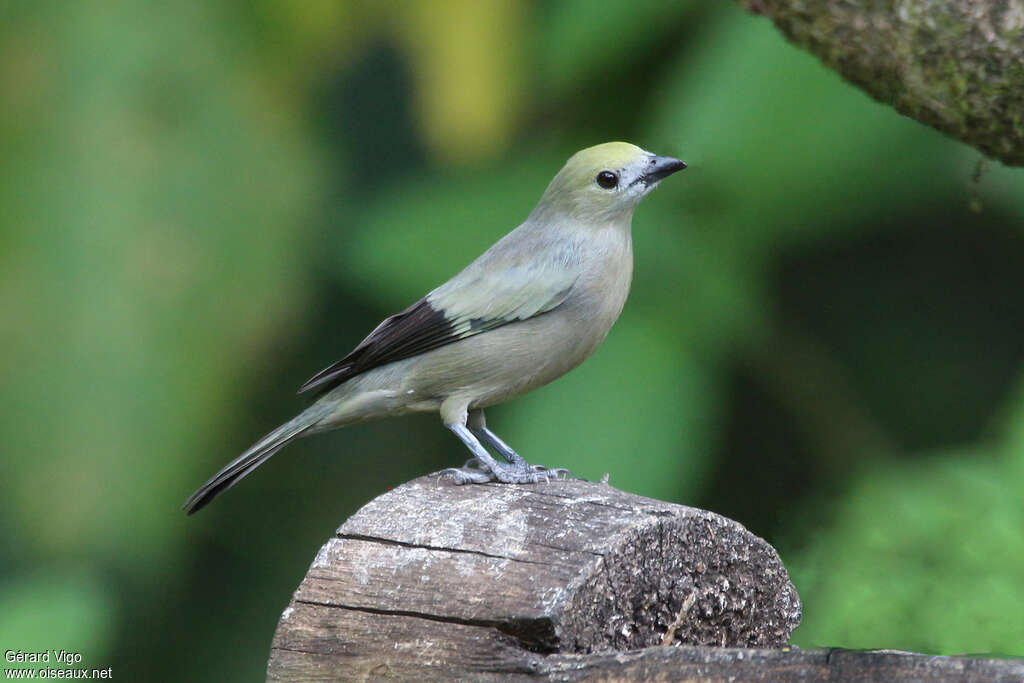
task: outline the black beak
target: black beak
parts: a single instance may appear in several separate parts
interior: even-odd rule
[[[680,160],[672,157],[651,155],[649,158],[646,170],[638,179],[646,185],[651,185],[672,174],[686,168],[686,164]]]

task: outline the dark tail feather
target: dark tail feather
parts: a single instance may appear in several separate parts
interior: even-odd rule
[[[204,507],[222,492],[230,488],[261,465],[290,442],[302,435],[316,423],[320,416],[320,411],[307,410],[289,422],[272,431],[225,467],[205,483],[185,501],[183,507],[190,516]]]

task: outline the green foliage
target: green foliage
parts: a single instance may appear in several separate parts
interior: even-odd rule
[[[426,292],[444,282],[527,216],[550,178],[563,161],[549,152],[538,151],[493,169],[436,173],[400,184],[360,208],[360,220],[355,228],[335,236],[337,265],[352,285],[384,307],[404,300],[411,304]]]
[[[1024,612],[1024,600],[1017,577],[1024,575],[1024,511],[1020,504],[1024,491],[1022,479],[1007,477],[1006,460],[981,448],[976,452],[960,450],[939,454],[915,465],[890,466],[884,473],[872,472],[860,477],[840,504],[827,534],[821,531],[813,544],[793,565],[793,577],[807,606],[804,621],[793,640],[802,647],[840,643],[847,647],[910,649],[929,652],[1019,654],[1024,637],[1024,625],[1016,616]]]
[[[0,29],[0,270],[3,463],[0,647],[81,647],[89,662],[133,679],[248,680],[260,676],[277,616],[321,541],[355,508],[387,487],[460,461],[465,455],[433,416],[362,426],[302,441],[196,518],[185,519],[177,505],[214,469],[302,406],[292,388],[347,351],[378,322],[444,281],[527,215],[552,175],[575,149],[606,140],[625,139],[690,163],[639,208],[634,223],[636,274],[626,312],[596,356],[561,381],[488,413],[491,425],[529,458],[639,493],[730,513],[778,546],[804,599],[805,619],[795,643],[1022,654],[1019,618],[1024,479],[1024,308],[1016,303],[1024,280],[1024,175],[993,164],[972,181],[979,154],[876,103],[782,39],[769,23],[730,6],[650,2],[500,4],[501,23],[474,4],[392,6],[355,2],[309,9],[269,0],[245,7],[195,2],[118,8],[30,2],[8,9]]]
[[[0,589],[0,611],[4,616],[0,626],[0,640],[5,650],[9,649],[36,652],[56,647],[71,652],[83,653],[83,663],[88,652],[89,664],[101,665],[102,659],[92,659],[105,653],[112,645],[117,598],[103,582],[83,571],[53,570],[6,582]]]
[[[599,4],[584,0],[567,0],[548,4],[539,9],[537,57],[538,80],[551,94],[562,95],[572,91],[582,81],[604,81],[609,73],[621,76],[638,57],[649,52],[651,44],[671,37],[681,21],[688,15],[696,3],[689,1],[666,3],[655,0],[610,0]]]

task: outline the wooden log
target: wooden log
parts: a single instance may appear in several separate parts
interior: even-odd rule
[[[457,486],[431,477],[415,480],[370,502],[343,525],[322,548],[280,620],[268,664],[269,681],[363,680],[582,681],[698,680],[793,681],[1024,681],[1024,660],[932,656],[894,651],[802,650],[783,646],[800,618],[800,601],[774,549],[736,523],[708,512],[635,496],[602,484],[563,480],[535,486]]]
[[[434,680],[524,677],[575,680],[595,674],[594,665],[631,677],[634,665],[607,652],[689,645],[773,648],[785,645],[802,612],[798,596],[775,550],[737,523],[710,512],[636,496],[603,484],[567,480],[527,486],[491,485],[457,486],[435,476],[414,480],[373,500],[349,519],[321,549],[279,622],[268,667],[269,680],[348,680],[381,677]]]

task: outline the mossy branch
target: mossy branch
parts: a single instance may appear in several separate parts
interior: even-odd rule
[[[873,2],[851,2],[847,0],[739,0],[751,11],[765,15],[793,42],[810,51],[852,83],[902,113],[957,138],[1007,165],[1024,166],[1024,0],[877,0]]]

